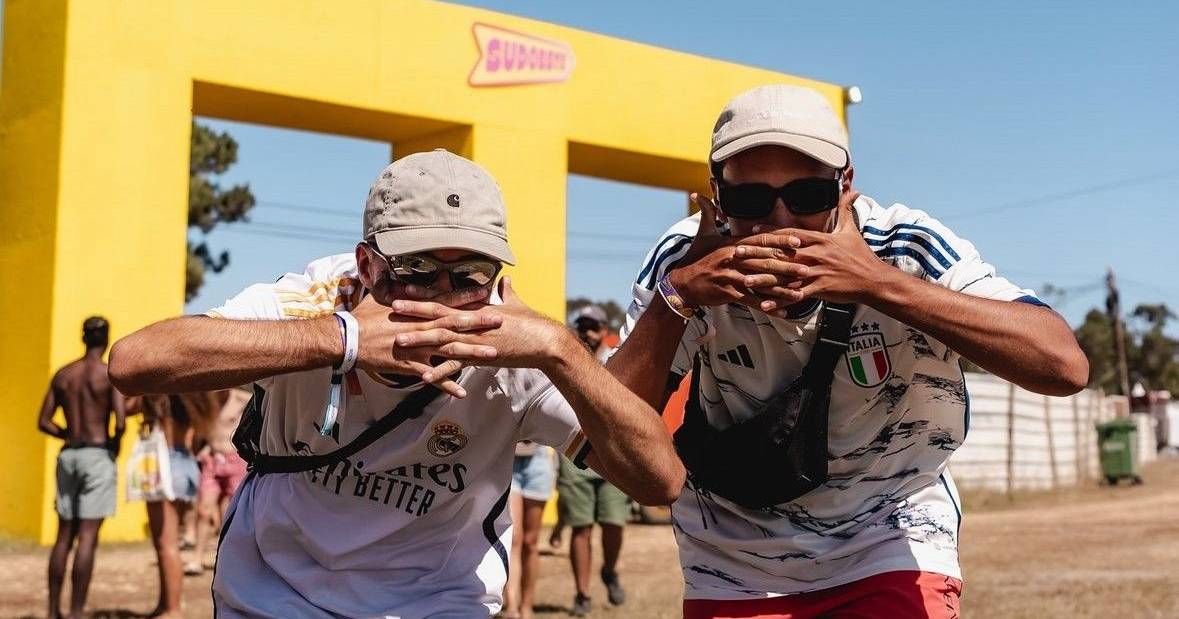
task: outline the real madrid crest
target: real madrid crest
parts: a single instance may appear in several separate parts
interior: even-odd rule
[[[437,423],[432,427],[432,434],[427,443],[427,450],[436,457],[447,457],[456,453],[465,447],[468,442],[467,436],[462,432],[462,428],[456,423],[444,420]]]

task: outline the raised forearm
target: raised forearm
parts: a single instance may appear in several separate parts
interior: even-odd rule
[[[650,306],[639,319],[622,347],[612,355],[606,366],[609,372],[622,384],[656,410],[662,410],[668,396],[668,377],[670,368],[684,333],[686,325],[682,317],[673,312],[660,298],[654,298]]]
[[[544,371],[573,408],[593,449],[590,462],[597,471],[635,500],[646,505],[669,505],[678,495],[684,483],[685,470],[676,453],[669,435],[656,410],[618,381],[575,341],[569,338],[573,343],[567,346],[564,354]]]
[[[340,360],[343,350],[336,320],[333,316],[303,320],[233,320],[196,316],[187,316],[155,323],[116,342],[110,353],[109,371],[113,383],[123,394],[172,393],[221,389],[249,383],[265,377],[328,366]]]
[[[896,271],[876,289],[868,304],[894,318],[936,338],[967,359],[987,370],[1028,390],[1049,395],[1069,395],[1083,388],[1088,380],[1088,363],[1067,323],[1049,308],[1024,303],[989,300],[959,293]]]

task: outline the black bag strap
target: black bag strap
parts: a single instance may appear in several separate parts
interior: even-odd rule
[[[841,356],[845,354],[849,343],[850,331],[856,310],[856,304],[825,304],[819,319],[817,338],[803,373],[810,385],[814,386],[819,390],[832,384],[835,366]]]
[[[298,473],[329,466],[348,458],[362,450],[390,432],[407,420],[419,417],[425,409],[442,391],[431,384],[426,384],[402,401],[390,412],[367,428],[350,443],[332,452],[308,456],[279,456],[257,453],[250,464],[250,470],[263,474],[272,473]]]
[[[824,303],[818,322],[816,340],[807,363],[801,375],[816,392],[827,393],[833,380],[835,366],[841,356],[845,354],[850,337],[850,330],[857,308],[856,304],[832,304]],[[701,369],[701,354],[695,356],[692,374],[692,380],[683,423],[680,429],[685,431],[685,440],[692,440],[692,435],[702,432],[715,431],[706,420],[699,402],[699,377]]]

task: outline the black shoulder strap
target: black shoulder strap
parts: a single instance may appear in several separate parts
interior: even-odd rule
[[[817,338],[803,372],[809,385],[818,390],[825,391],[833,381],[834,368],[839,359],[846,351],[857,306],[853,304],[824,304],[819,317]],[[704,435],[715,431],[707,421],[700,405],[699,384],[701,368],[701,356],[698,352],[694,359],[691,387],[686,405],[683,423],[675,435],[678,439],[682,433],[685,440],[690,440],[695,435]]]
[[[329,466],[352,456],[393,430],[406,420],[419,417],[426,407],[442,392],[432,384],[426,384],[397,405],[393,410],[367,428],[349,444],[329,453],[309,456],[277,456],[259,453],[254,456],[250,469],[261,474],[274,473],[292,473],[303,472]]]
[[[839,358],[846,352],[850,336],[850,330],[857,307],[853,304],[825,304],[819,319],[817,337],[804,372],[812,385],[828,385],[832,382],[834,369]]]

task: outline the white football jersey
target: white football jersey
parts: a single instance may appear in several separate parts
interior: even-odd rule
[[[791,502],[764,510],[749,510],[687,484],[672,510],[688,599],[745,599],[799,593],[836,586],[888,571],[921,570],[961,578],[957,557],[960,502],[945,466],[948,458],[965,438],[969,424],[969,403],[957,354],[932,337],[865,306],[860,306],[853,322],[847,354],[836,365],[829,414],[829,479],[823,486]],[[697,354],[701,368],[699,399],[709,423],[720,430],[755,414],[760,406],[800,375],[815,340],[820,303],[813,301],[783,320],[736,304],[708,308],[691,321],[670,370],[673,384],[690,371]],[[967,294],[998,300],[1040,303],[1033,294],[999,277],[972,246],[923,212],[900,205],[884,208],[863,196],[854,205],[863,238],[881,259],[912,275]],[[699,214],[675,223],[648,255],[634,285],[634,297],[622,335],[624,340],[649,303],[662,303],[655,284],[686,253],[699,225]],[[774,471],[748,471],[747,475],[772,475]]]
[[[500,609],[511,541],[511,520],[507,505],[516,442],[526,440],[565,449],[577,442],[578,422],[568,403],[539,369],[465,368],[457,380],[469,393],[463,400],[441,394],[423,412],[339,465],[304,473],[250,475],[237,493],[225,521],[213,587],[217,617],[472,617],[493,615]],[[389,413],[413,389],[400,389],[381,376],[356,370],[345,379],[345,400],[337,422],[325,435],[320,432],[330,387],[330,368],[264,378],[262,452],[274,455],[326,454],[348,444],[371,423]],[[337,255],[313,261],[302,274],[287,274],[273,284],[254,285],[208,314],[229,319],[284,319],[312,317],[353,306],[362,294],[352,255]]]

